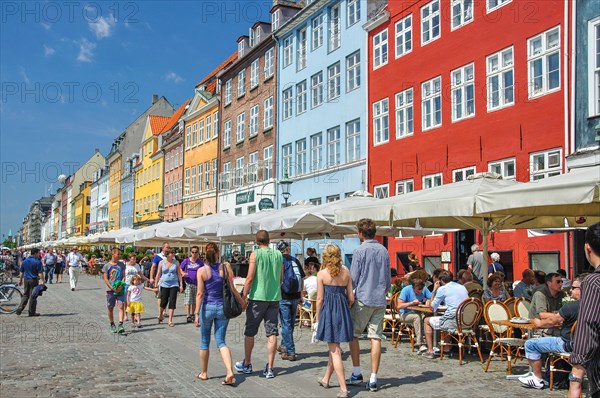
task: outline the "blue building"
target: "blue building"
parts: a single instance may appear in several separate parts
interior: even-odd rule
[[[125,171],[125,175],[122,177],[120,187],[120,198],[121,202],[120,211],[120,228],[133,228],[134,218],[134,177],[132,171],[133,164],[138,161],[136,156],[132,159],[126,159]]]
[[[366,141],[367,124],[366,101],[366,33],[363,29],[367,14],[367,2],[355,0],[314,0],[299,8],[280,7],[277,1],[271,11],[274,35],[278,44],[277,135],[277,174],[279,180],[287,177],[293,181],[290,191],[290,201],[305,200],[317,205],[341,199],[357,191],[366,189]],[[276,198],[281,206],[282,193],[280,188]],[[356,246],[357,241],[351,242],[345,240],[344,245]]]

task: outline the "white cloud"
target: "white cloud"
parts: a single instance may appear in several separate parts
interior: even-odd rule
[[[79,53],[76,59],[81,62],[86,62],[91,63],[93,56],[93,51],[97,44],[91,42],[85,38],[83,38],[79,41],[75,41],[79,46]]]
[[[101,16],[93,21],[89,21],[88,25],[90,29],[96,36],[99,39],[110,37],[113,33],[113,29],[117,22],[112,14],[105,18]]]
[[[43,22],[39,23],[45,28],[43,29],[49,30],[51,29],[51,25],[47,23]]]
[[[30,84],[30,80],[23,66],[19,67],[19,72],[24,82],[28,85]]]
[[[172,72],[168,72],[165,76],[165,79],[168,81],[172,81],[176,84],[182,83],[185,80],[176,73],[171,71]]]
[[[50,56],[54,54],[55,53],[55,49],[51,47],[44,45],[44,55],[46,56]]]

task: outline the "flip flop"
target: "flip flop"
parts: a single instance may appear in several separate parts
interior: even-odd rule
[[[235,384],[235,378],[236,377],[232,376],[228,378],[227,377],[223,380],[221,384],[224,385],[234,386]]]
[[[201,373],[199,373],[196,377],[196,379],[203,381],[209,380],[208,379],[208,377],[204,378],[200,377]]]
[[[157,318],[158,320],[158,324],[163,324],[163,318],[159,318],[161,317]]]
[[[319,379],[318,381],[317,379],[317,383],[322,387],[326,389],[330,388],[330,385],[327,383],[325,383],[321,380],[323,379]]]
[[[174,323],[170,322],[168,324],[169,327],[174,327]]]

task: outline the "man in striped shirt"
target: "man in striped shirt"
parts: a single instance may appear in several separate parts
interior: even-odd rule
[[[587,260],[595,269],[594,273],[590,274],[583,282],[581,286],[581,295],[579,317],[575,332],[573,352],[570,357],[570,361],[573,366],[572,372],[569,376],[570,384],[568,397],[579,397],[582,389],[582,379],[587,371],[590,393],[593,398],[600,398],[600,223],[596,223],[587,229],[585,236],[585,252]]]

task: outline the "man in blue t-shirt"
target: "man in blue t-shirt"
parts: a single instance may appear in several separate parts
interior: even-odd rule
[[[404,287],[401,292],[398,299],[398,306],[402,319],[407,323],[411,323],[414,329],[416,338],[416,345],[419,346],[419,354],[428,349],[423,343],[423,319],[420,313],[419,313],[409,308],[420,304],[424,304],[427,300],[431,298],[431,292],[425,288],[424,280],[414,279],[411,285]]]
[[[29,316],[39,316],[40,314],[36,312],[37,298],[32,296],[32,291],[40,283],[44,285],[43,267],[41,261],[41,254],[39,248],[33,248],[29,257],[22,262],[20,270],[20,280],[19,278],[18,286],[24,285],[24,293],[20,304],[16,312],[17,316],[21,314],[28,302],[29,302]]]

